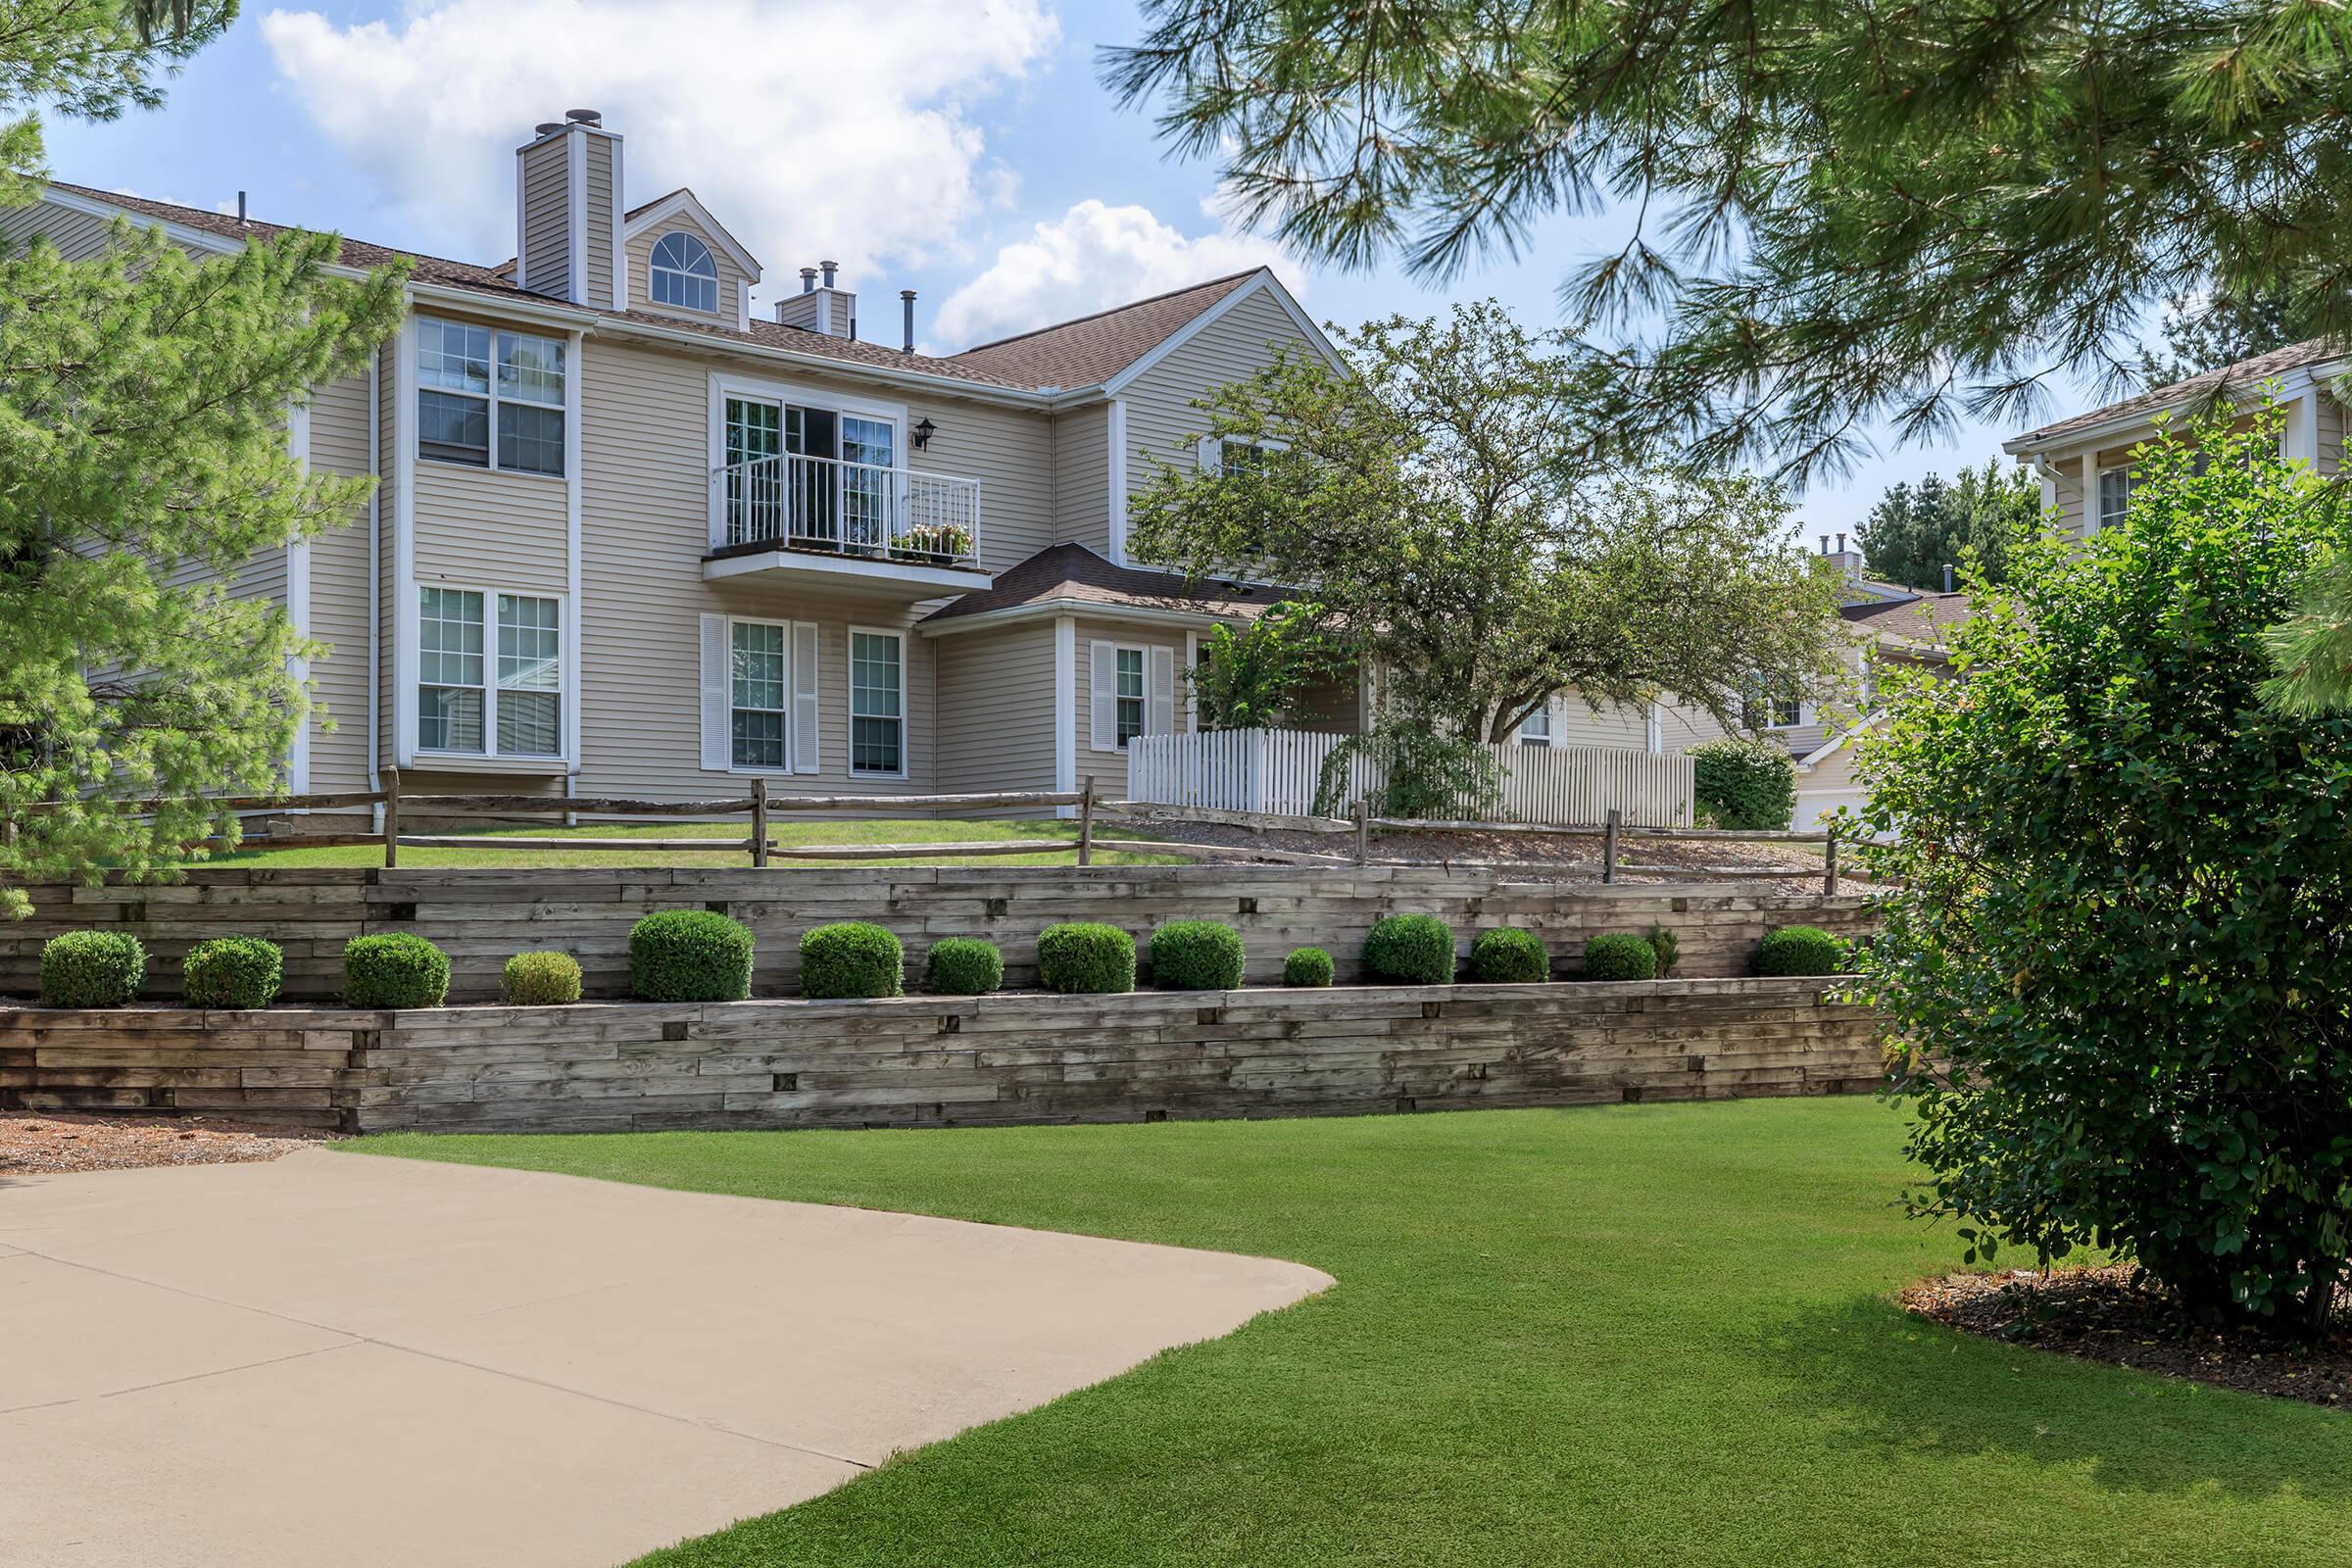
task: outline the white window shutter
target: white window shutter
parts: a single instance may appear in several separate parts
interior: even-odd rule
[[[1091,643],[1091,744],[1094,751],[1117,751],[1116,651],[1114,643],[1099,640]]]
[[[818,682],[819,678],[819,629],[815,623],[794,622],[792,626],[791,677],[792,681],[791,763],[794,773],[814,774],[820,769]]]
[[[722,613],[705,613],[700,618],[701,734],[701,766],[703,770],[725,771],[731,766],[731,651],[727,617]]]
[[[1155,645],[1148,651],[1147,662],[1148,670],[1147,689],[1148,696],[1146,733],[1152,735],[1174,734],[1174,704],[1175,655],[1172,647]]]

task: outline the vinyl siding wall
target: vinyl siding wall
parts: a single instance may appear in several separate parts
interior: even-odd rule
[[[368,503],[364,503],[349,520],[327,530],[310,543],[310,637],[328,647],[312,668],[316,699],[324,705],[325,713],[313,712],[309,779],[314,792],[368,788],[367,758],[370,707],[368,682],[368,649],[369,625]],[[332,383],[313,396],[310,414],[310,463],[314,471],[358,475],[369,472],[368,382],[364,374]]]
[[[591,133],[584,137],[585,168],[584,176],[587,209],[585,226],[587,253],[585,269],[588,300],[602,306],[617,299],[612,273],[614,206],[613,172],[614,141],[611,136]]]
[[[570,243],[568,191],[567,135],[557,135],[523,151],[519,156],[521,167],[521,255],[518,260],[520,276],[528,289],[562,298],[569,297]]]
[[[1055,543],[1054,429],[1046,415],[924,393],[906,399],[906,421],[909,431],[927,416],[937,428],[926,450],[906,452],[904,459],[912,469],[977,479],[980,484],[980,554],[986,570],[1001,572]]]
[[[708,585],[700,575],[708,546],[708,366],[690,357],[591,342],[585,351],[582,528],[582,751],[579,793],[685,799],[732,791],[728,775],[700,770],[700,615],[709,611],[766,620],[816,622],[819,626],[819,773],[773,777],[777,793],[927,793],[934,789],[932,641],[909,634],[905,644],[907,778],[896,780],[850,772],[848,638],[851,624],[884,631],[909,627],[922,611],[913,604],[850,599],[824,584],[770,586],[739,579]]]
[[[1264,290],[1250,295],[1124,388],[1128,489],[1131,494],[1149,484],[1163,464],[1191,472],[1198,461],[1193,436],[1206,423],[1206,416],[1190,401],[1219,386],[1249,378],[1268,362],[1271,344],[1307,352],[1306,342],[1287,312]]]
[[[1187,648],[1186,633],[1181,627],[1137,624],[1081,617],[1075,620],[1073,694],[1075,710],[1075,784],[1080,786],[1089,775],[1094,776],[1098,797],[1125,799],[1128,787],[1127,758],[1123,751],[1094,748],[1092,730],[1092,643],[1104,640],[1120,646],[1172,649],[1176,679],[1172,705],[1178,729],[1186,728],[1183,677]],[[1147,679],[1152,660],[1147,654]]]
[[[996,630],[926,639],[935,670],[939,789],[944,793],[1054,788],[1055,780],[1054,692],[1054,632],[1051,620],[1039,619]]]
[[[1080,405],[1054,417],[1053,428],[1052,543],[1076,543],[1107,559],[1110,554],[1108,515],[1109,488],[1108,436],[1108,404]]]
[[[21,207],[0,207],[0,238],[11,250],[23,247],[37,237],[48,239],[63,256],[70,260],[87,259],[105,251],[110,239],[110,220],[42,202]]]

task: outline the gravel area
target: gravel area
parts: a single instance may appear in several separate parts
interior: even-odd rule
[[[336,1136],[324,1131],[262,1126],[198,1117],[131,1117],[83,1114],[0,1111],[0,1174],[72,1172],[165,1165],[220,1163],[270,1160],[304,1146]]]
[[[2181,1320],[2169,1298],[2139,1282],[2134,1267],[2121,1266],[1954,1274],[1914,1286],[1899,1298],[1904,1308],[1962,1332],[2244,1392],[2292,1398],[2340,1409],[2352,1405],[2352,1302],[2339,1302],[2330,1333],[2316,1346],[2303,1347],[2251,1331],[2220,1332]]]
[[[1628,837],[1620,846],[1620,883],[1632,885],[1677,881],[1677,872],[1732,871],[1789,893],[1820,892],[1825,858],[1817,846],[1725,841],[1680,841]],[[1373,862],[1486,862],[1527,866],[1529,881],[1599,882],[1603,844],[1596,838],[1464,831],[1375,835],[1371,845]],[[1170,841],[1296,853],[1352,855],[1352,840],[1343,835],[1173,823],[1152,826],[1147,836]],[[1850,854],[1842,858],[1840,886],[1865,891]],[[1146,830],[1121,827],[1109,832],[1143,837]]]

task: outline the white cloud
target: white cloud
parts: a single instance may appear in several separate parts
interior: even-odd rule
[[[1112,207],[1091,198],[1072,207],[1058,220],[1037,223],[1030,237],[1001,249],[992,267],[948,297],[937,314],[936,330],[943,346],[952,351],[1247,270],[1289,260],[1276,243],[1225,227],[1191,238],[1139,205]],[[1298,285],[1295,270],[1286,270],[1285,283]]]
[[[1059,30],[1044,0],[701,0],[691,8],[661,0],[416,0],[399,22],[339,26],[317,12],[270,12],[261,28],[278,69],[318,127],[409,211],[416,228],[467,256],[495,260],[514,248],[513,156],[535,122],[591,107],[626,138],[624,176],[630,206],[688,183],[766,267],[766,295],[787,288],[799,266],[829,258],[842,262],[849,286],[878,287],[869,266],[880,257],[914,263],[948,250],[957,229],[1005,192],[1005,173],[990,163],[968,105],[1035,69],[1055,46]]]

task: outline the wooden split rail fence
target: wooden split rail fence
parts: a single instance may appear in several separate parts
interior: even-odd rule
[[[1613,808],[1598,824],[1374,817],[1359,803],[1351,819],[1127,800],[1100,800],[1091,777],[1077,791],[1024,791],[895,796],[777,796],[756,778],[748,796],[677,801],[534,795],[404,793],[398,769],[386,767],[381,791],[124,802],[117,809],[134,815],[191,804],[232,815],[380,808],[379,826],[365,833],[301,833],[283,842],[301,848],[382,846],[384,867],[397,868],[402,848],[516,851],[748,853],[756,868],[778,860],[842,861],[1002,857],[1072,852],[1079,866],[1092,865],[1097,852],[1176,855],[1194,858],[1318,866],[1370,865],[1374,835],[1441,832],[1601,841],[1600,882],[1613,885],[1621,875],[1668,876],[1678,880],[1767,879],[1790,874],[1769,866],[1656,866],[1628,861],[1624,852],[1641,842],[1684,841],[1823,845],[1822,892],[1839,892],[1839,839],[1834,831],[1706,829],[1627,824]],[[821,812],[895,819],[910,813],[1073,808],[1070,834],[1006,840],[818,845],[776,843],[771,835],[778,814]],[[515,817],[750,818],[747,837],[596,837],[416,833],[404,824],[409,812],[440,817]],[[1348,854],[1209,844],[1143,835],[1188,824],[1352,837]],[[1544,862],[1489,862],[1457,858],[1420,861],[1383,858],[1382,864],[1465,867],[1511,863],[1533,869]],[[24,807],[28,814],[58,809],[59,802]],[[237,847],[216,837],[201,842],[208,850]]]

